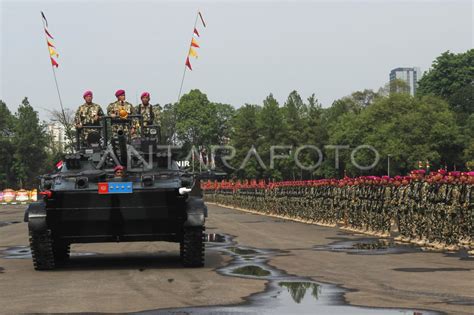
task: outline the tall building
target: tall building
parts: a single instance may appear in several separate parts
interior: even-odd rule
[[[62,150],[66,146],[64,145],[69,144],[70,140],[69,142],[66,135],[65,129],[63,125],[57,122],[51,122],[46,125],[46,130],[48,134],[49,134],[54,145],[58,148]]]
[[[391,70],[390,75],[390,82],[391,92],[400,92],[396,90],[396,86],[392,85],[393,81],[397,79],[405,82],[408,88],[411,95],[415,95],[417,87],[417,83],[421,75],[420,69],[416,67],[409,68],[407,67],[399,67]]]

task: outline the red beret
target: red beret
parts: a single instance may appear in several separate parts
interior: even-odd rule
[[[149,98],[150,97],[150,93],[146,92],[144,92],[142,93],[140,98],[143,99],[141,98],[148,97]]]
[[[119,170],[124,170],[124,167],[120,165],[118,165],[114,168],[114,172],[115,172]]]
[[[93,95],[92,91],[88,90],[84,92],[83,97],[84,98],[87,96],[93,96]]]
[[[123,95],[125,95],[125,91],[121,89],[120,89],[116,91],[115,94],[116,97]]]
[[[439,169],[437,172],[442,175],[446,175],[447,173],[447,171],[443,169]]]

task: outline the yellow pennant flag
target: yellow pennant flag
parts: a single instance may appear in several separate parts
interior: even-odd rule
[[[190,48],[189,52],[189,56],[191,56],[197,58],[198,58],[198,55],[196,51],[192,48]]]
[[[57,57],[59,57],[58,53],[57,53],[53,47],[47,47],[49,48],[50,56],[54,56],[55,55]]]
[[[196,40],[193,38],[192,37],[191,46],[194,47],[199,48],[200,47]]]

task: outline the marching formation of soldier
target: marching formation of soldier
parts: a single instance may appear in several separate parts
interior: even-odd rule
[[[120,89],[116,91],[115,96],[117,100],[111,103],[107,107],[107,115],[114,119],[126,119],[128,116],[137,114],[142,116],[144,127],[152,125],[157,122],[155,110],[160,108],[150,104],[150,93],[144,91],[141,95],[141,103],[135,106],[126,101],[126,94],[124,90]],[[105,116],[101,106],[92,102],[93,94],[91,91],[86,91],[83,95],[85,103],[78,108],[75,115],[75,128],[80,129],[86,126],[100,126],[101,118]],[[131,134],[132,138],[140,127],[138,119],[131,119],[131,123],[115,124],[112,127],[113,134],[116,135],[119,130],[123,131],[125,135]],[[91,129],[84,128],[83,132],[81,134],[82,142],[86,139]]]
[[[207,200],[221,204],[294,219],[301,221],[334,225],[339,224],[344,227],[363,232],[369,232],[388,236],[397,231],[401,240],[434,245],[473,245],[474,205],[474,172],[447,172],[443,170],[432,172],[426,177],[424,170],[415,170],[408,176],[385,177],[368,176],[355,178],[331,179],[269,183],[254,181],[250,183],[230,182],[207,182],[202,185]]]

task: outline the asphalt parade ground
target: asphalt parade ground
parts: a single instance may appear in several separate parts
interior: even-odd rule
[[[158,242],[86,244],[73,244],[71,261],[65,266],[53,271],[34,271],[28,246],[27,225],[22,222],[25,205],[2,205],[0,211],[0,314],[37,313],[96,313],[182,314],[259,313],[278,314],[429,314],[438,312],[453,314],[474,314],[474,258],[463,252],[454,253],[426,251],[421,248],[343,231],[336,228],[312,225],[252,214],[209,204],[205,268],[181,268],[178,244]]]

